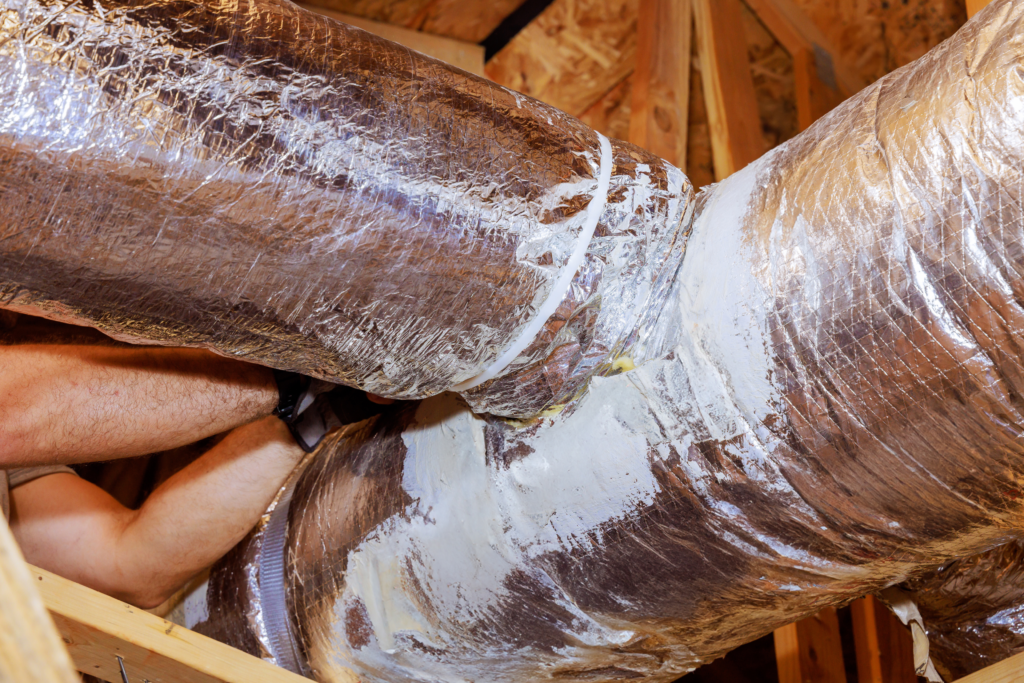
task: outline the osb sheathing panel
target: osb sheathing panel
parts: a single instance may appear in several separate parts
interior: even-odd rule
[[[748,53],[766,148],[769,149],[791,138],[798,132],[793,61],[790,55],[749,9],[744,4],[742,8],[743,30],[748,46]]]
[[[631,99],[631,75],[635,59],[636,0],[610,0],[607,8],[592,0],[557,0],[486,66],[491,79],[563,108],[607,135],[627,140]],[[870,82],[918,57],[956,31],[967,20],[962,0],[795,0],[832,42],[844,60]],[[794,76],[792,58],[745,5],[743,23],[764,137],[770,148],[797,134]],[[697,188],[713,181],[707,116],[703,98],[699,61],[694,53],[690,100],[687,171]]]
[[[748,42],[753,75],[765,139],[769,147],[773,146],[796,134],[796,121],[792,61],[788,55],[760,23],[751,12],[745,10],[743,29]],[[696,41],[692,43],[686,172],[694,186],[699,188],[714,182],[711,143]],[[628,139],[632,89],[632,73],[585,111],[580,117],[584,122],[610,137]]]
[[[348,14],[474,43],[482,41],[508,16],[522,4],[523,0],[306,0],[308,3]]]
[[[539,99],[577,116],[583,113],[606,93],[622,81],[634,68],[638,0],[555,0],[552,4],[518,34],[496,55],[487,63],[486,72],[491,79],[508,87]]]
[[[795,0],[796,4],[810,17],[834,45],[842,58],[868,81],[872,82],[889,72],[914,60],[951,35],[967,20],[964,0]]]

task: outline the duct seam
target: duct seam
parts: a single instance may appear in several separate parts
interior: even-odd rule
[[[515,340],[490,366],[474,377],[452,387],[452,391],[459,392],[472,389],[497,376],[504,370],[533,342],[547,321],[556,311],[562,302],[582,264],[607,201],[612,170],[612,151],[609,139],[597,132],[600,142],[601,156],[597,190],[588,205],[586,220],[581,230],[576,248],[537,314],[527,325]]]

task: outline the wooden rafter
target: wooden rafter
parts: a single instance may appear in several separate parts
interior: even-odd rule
[[[680,168],[686,168],[692,15],[691,0],[640,0],[637,35],[638,45],[635,70],[632,79],[632,99],[629,132],[629,141],[650,151]]]
[[[966,0],[966,5],[968,18],[972,17],[991,2],[991,0]]]
[[[848,97],[862,89],[866,84],[851,67],[843,63],[838,53],[821,31],[791,0],[746,0],[748,5],[790,54],[793,58],[798,121],[798,129],[803,130]]]
[[[693,0],[698,51],[701,64],[701,72],[708,115],[716,179],[722,179],[739,170],[762,155],[766,151],[749,63],[746,41],[740,28],[742,19],[739,0]]]
[[[0,519],[0,680],[18,682],[77,683],[70,659],[34,585],[33,578],[5,521]]]
[[[777,665],[780,683],[843,683],[846,679],[837,614],[835,608],[826,608],[814,616],[776,630],[774,635]]]
[[[906,627],[881,603],[874,596],[868,595],[850,604],[857,661],[858,683],[917,683],[918,679],[914,669],[912,636]]]
[[[821,60],[828,60],[831,65],[822,64],[821,71],[833,71],[836,86],[842,97],[849,97],[864,88],[867,84],[857,73],[855,69],[844,63],[837,50],[819,28],[803,12],[792,0],[744,0],[747,4],[789,53],[795,57],[797,53],[806,52],[818,55]]]
[[[41,569],[30,567],[33,583],[54,620],[77,670],[113,683],[121,682],[119,656],[131,681],[210,683],[309,683],[306,679],[235,649]],[[358,680],[353,673],[350,682]]]
[[[305,8],[345,23],[362,29],[379,36],[441,60],[472,73],[483,75],[484,67],[484,48],[478,45],[412,30],[359,17],[340,13],[320,6],[299,3]]]

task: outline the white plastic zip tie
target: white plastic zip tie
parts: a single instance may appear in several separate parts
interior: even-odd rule
[[[587,208],[586,218],[579,235],[576,247],[546,299],[534,317],[521,332],[512,344],[486,369],[477,375],[452,387],[451,391],[460,392],[474,388],[495,377],[508,367],[534,340],[548,319],[554,314],[568,290],[582,263],[605,206],[609,190],[612,167],[612,149],[607,137],[598,133],[601,155],[597,189]]]

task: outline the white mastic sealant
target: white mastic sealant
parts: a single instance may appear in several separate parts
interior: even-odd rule
[[[450,391],[459,392],[474,388],[495,377],[512,363],[534,340],[550,317],[555,313],[565,296],[584,259],[606,203],[610,185],[613,162],[610,139],[597,132],[600,143],[601,156],[596,190],[588,205],[585,220],[578,236],[575,249],[534,318],[528,323],[508,348],[488,367],[479,374],[452,387]]]
[[[622,646],[643,635],[630,626],[581,610],[542,568],[544,555],[602,547],[607,524],[633,519],[662,493],[651,460],[686,452],[694,440],[717,440],[741,463],[744,478],[791,501],[793,511],[818,528],[822,523],[791,488],[770,456],[772,439],[760,425],[782,401],[773,380],[767,322],[771,294],[751,264],[763,262],[763,245],[751,244],[744,221],[761,165],[756,163],[716,187],[692,233],[684,262],[666,305],[676,336],[659,344],[673,352],[620,375],[592,380],[589,393],[571,414],[542,419],[540,428],[520,434],[519,457],[506,462],[488,462],[484,423],[450,394],[424,400],[402,438],[406,448],[402,485],[412,502],[403,514],[392,517],[348,555],[344,590],[331,606],[334,624],[344,623],[346,606],[354,598],[362,602],[374,635],[357,653],[349,649],[343,628],[322,635],[328,641],[311,649],[328,657],[353,656],[359,667],[378,675],[435,676],[449,680],[519,681],[537,662],[517,655],[514,642],[499,654],[477,636],[482,626],[516,600],[508,582],[517,572],[548,591],[552,604],[572,615],[572,624],[560,625],[574,643],[558,650],[558,665],[611,656],[624,657]],[[754,548],[722,527],[723,538],[753,556],[771,553],[793,566],[823,574],[842,569],[759,532],[739,509],[714,497],[719,480],[698,461],[681,463],[708,511],[755,535],[769,550]],[[684,660],[686,643],[672,645]]]

